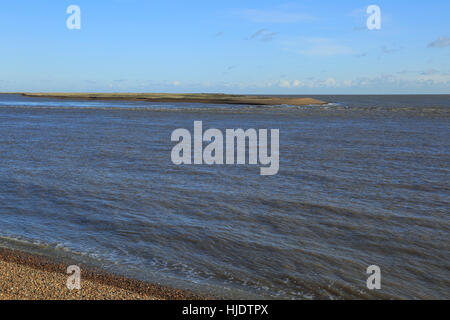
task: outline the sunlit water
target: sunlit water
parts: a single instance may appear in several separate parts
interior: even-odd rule
[[[0,95],[0,245],[55,256],[69,256],[80,261],[137,278],[230,298],[278,298],[287,299],[342,298],[450,298],[449,208],[450,202],[450,96],[323,96],[318,98],[333,103],[322,107],[262,107],[104,101],[80,101],[26,98],[16,95]],[[280,170],[278,176],[260,176],[259,166],[176,166],[172,164],[170,135],[176,128],[186,128],[192,131],[194,120],[202,120],[204,128],[280,129]],[[369,291],[366,286],[368,265],[378,265],[382,272],[382,291]]]

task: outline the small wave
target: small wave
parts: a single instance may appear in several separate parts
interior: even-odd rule
[[[262,111],[270,111],[277,110],[282,111],[296,108],[296,106],[259,106],[239,105],[233,106],[229,105],[217,106],[217,105],[197,107],[172,105],[168,106],[155,105],[149,106],[36,106],[14,105],[10,105],[6,106],[3,106],[3,108],[35,110],[39,110],[43,111],[48,110],[75,111],[115,111],[158,112],[200,112],[223,113],[244,113]]]
[[[112,262],[103,259],[95,255],[75,250],[62,243],[46,243],[36,240],[31,240],[13,236],[2,236],[0,238],[0,247],[7,249],[20,251],[25,253],[47,257],[51,259],[55,259],[58,261],[69,263],[74,263],[97,267],[112,265]]]
[[[51,244],[42,242],[37,240],[30,240],[19,237],[9,236],[0,236],[0,247],[2,247],[14,250],[21,250],[30,253],[39,253],[37,254],[47,253],[51,252],[58,256],[57,251],[68,253],[72,255],[87,255],[83,253],[73,250],[61,243],[55,243]]]
[[[72,104],[68,105],[22,105],[10,104],[1,106],[2,109],[17,109],[46,111],[47,110],[70,111],[90,111],[155,112],[192,113],[213,113],[234,114],[257,113],[275,113],[310,112],[334,112],[332,113],[354,112],[370,114],[395,114],[399,113],[420,116],[442,116],[447,117],[450,113],[450,108],[444,107],[411,107],[407,106],[403,107],[399,106],[392,107],[382,106],[349,106],[345,104],[333,102],[322,105],[307,105],[303,106],[285,105],[269,105],[265,106],[253,105],[230,105],[196,104],[170,104],[142,105],[136,104],[102,105],[98,104],[92,105],[76,105]]]

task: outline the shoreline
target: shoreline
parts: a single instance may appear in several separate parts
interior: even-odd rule
[[[207,298],[187,291],[168,287],[158,284],[154,284],[106,272],[102,270],[78,264],[81,269],[81,290],[70,290],[66,286],[67,279],[70,275],[66,273],[67,267],[71,264],[66,261],[58,261],[53,258],[0,247],[0,300],[203,300]]]
[[[155,93],[16,93],[26,97],[43,98],[71,99],[82,100],[108,100],[131,101],[157,102],[162,103],[196,103],[219,104],[252,105],[266,106],[269,105],[290,105],[297,106],[320,105],[328,104],[326,102],[310,98],[300,98],[286,97],[239,95],[215,94],[177,94]]]

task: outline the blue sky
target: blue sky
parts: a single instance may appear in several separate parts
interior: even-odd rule
[[[179,92],[208,92],[273,94],[394,93],[450,93],[450,0],[416,1],[395,0],[351,1],[312,0],[296,1],[217,1],[82,0],[62,1],[46,0],[34,1],[16,0],[2,3],[0,14],[1,45],[0,58],[0,91]],[[70,30],[66,28],[67,7],[74,4],[81,8],[81,30]],[[367,30],[367,6],[374,4],[381,8],[381,30]]]

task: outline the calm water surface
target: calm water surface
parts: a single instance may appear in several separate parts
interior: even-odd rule
[[[142,279],[230,298],[309,299],[328,298],[450,298],[450,229],[449,218],[450,196],[450,96],[321,96],[317,98],[334,103],[320,107],[260,107],[162,103],[81,101],[27,98],[16,95],[0,95],[0,245],[55,256],[68,256],[105,269]],[[260,177],[259,166],[174,166],[170,159],[172,130],[185,127],[192,132],[194,120],[203,120],[203,128],[280,128],[280,171],[277,176]],[[374,264],[380,266],[382,273],[382,290],[375,292],[366,289],[366,268]]]

